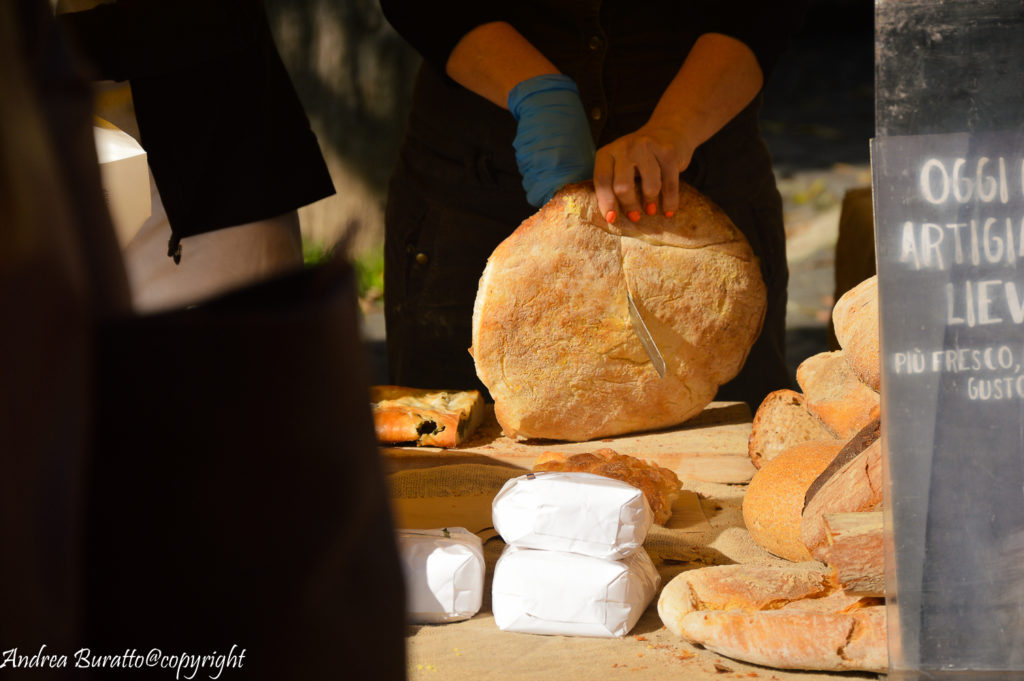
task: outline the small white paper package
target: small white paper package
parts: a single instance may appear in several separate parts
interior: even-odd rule
[[[570,472],[537,472],[511,479],[499,491],[492,504],[492,520],[495,528],[507,544],[528,548],[568,552],[612,560],[627,557],[642,546],[653,520],[653,514],[641,490],[621,481],[588,473]]]
[[[405,578],[408,621],[415,623],[441,623],[469,619],[481,609],[484,586],[485,564],[481,538],[463,528],[446,528],[425,530],[397,530],[396,537]]]
[[[623,637],[633,628],[653,598],[660,583],[660,576],[645,550],[641,549],[622,560],[608,560],[574,553],[529,549],[507,546],[497,562],[492,581],[492,612],[497,626],[504,631],[539,634],[600,637]]]

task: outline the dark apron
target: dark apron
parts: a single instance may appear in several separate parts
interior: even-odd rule
[[[492,251],[535,209],[527,203],[511,145],[516,128],[512,115],[448,80],[426,64],[418,74],[408,129],[390,185],[386,212],[385,291],[389,380],[398,384],[429,388],[485,389],[477,378],[470,353],[472,313],[479,278]],[[776,189],[770,156],[757,128],[758,99],[699,149],[682,177],[717,202],[747,237],[759,259],[768,291],[768,307],[764,328],[739,376],[720,390],[719,399],[745,400],[755,408],[769,391],[791,386],[784,350],[787,272],[781,199]],[[596,17],[581,16],[575,21],[580,30],[569,31],[556,20],[533,30],[519,29],[555,63],[577,81],[599,147],[641,126],[676,72],[697,35],[636,34],[639,29],[605,17],[606,31]]]

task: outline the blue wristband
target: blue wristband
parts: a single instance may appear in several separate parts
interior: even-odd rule
[[[564,185],[593,178],[595,147],[577,86],[571,78],[562,74],[547,74],[528,79],[518,84],[509,92],[508,107],[518,124],[513,145],[529,203],[536,207],[543,206]]]

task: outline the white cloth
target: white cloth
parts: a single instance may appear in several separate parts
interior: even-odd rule
[[[300,267],[303,263],[302,246],[298,216],[296,211],[265,220],[226,228],[181,239],[181,261],[177,265],[167,253],[171,230],[155,183],[151,182],[152,214],[126,246],[123,253],[135,312],[148,313],[192,305],[215,296]]]

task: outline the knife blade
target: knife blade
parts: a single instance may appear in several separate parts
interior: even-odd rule
[[[624,268],[624,256],[622,250],[622,241],[624,237],[620,237],[619,246],[620,264],[626,289],[628,313],[634,331],[660,378],[665,378],[667,368],[664,358],[652,336],[634,300]]]

